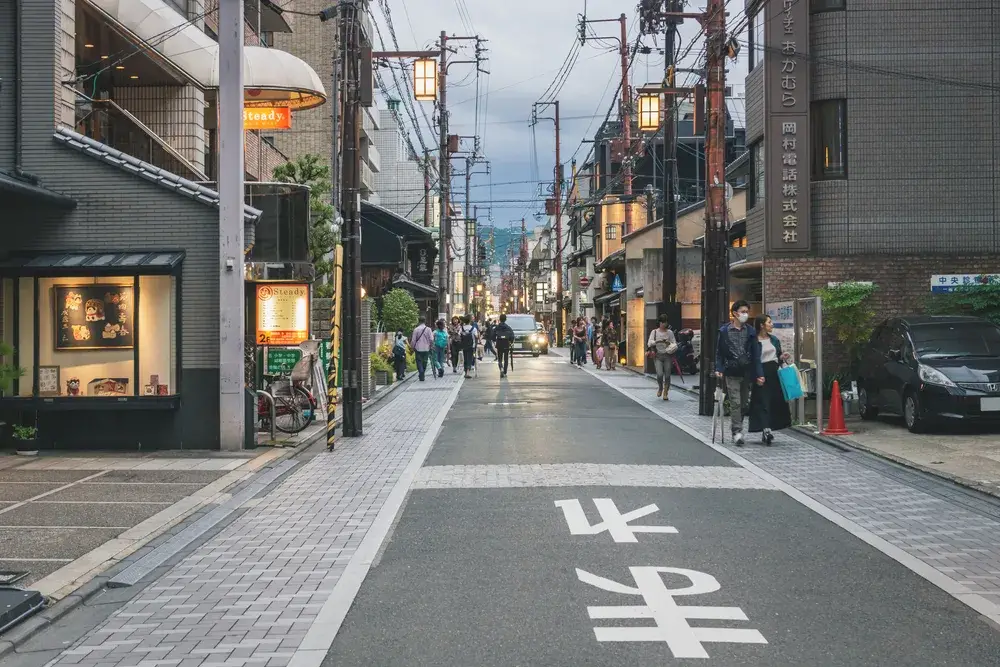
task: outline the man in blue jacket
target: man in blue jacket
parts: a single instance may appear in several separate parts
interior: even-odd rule
[[[749,315],[749,305],[744,299],[733,303],[731,309],[732,320],[720,328],[716,348],[715,372],[717,377],[724,380],[727,394],[730,400],[731,427],[734,443],[738,446],[744,446],[743,428],[743,412],[749,402],[749,383],[752,376],[759,384],[763,382],[759,359],[755,359],[756,346],[753,345],[754,331],[748,323]]]

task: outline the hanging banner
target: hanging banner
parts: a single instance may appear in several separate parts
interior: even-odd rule
[[[256,327],[255,338],[258,345],[293,346],[298,345],[308,339],[309,319],[309,284],[281,283],[261,283],[256,285]]]

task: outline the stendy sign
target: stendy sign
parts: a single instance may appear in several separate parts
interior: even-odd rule
[[[279,130],[291,128],[291,110],[287,107],[245,107],[244,112],[244,130]]]
[[[258,345],[295,346],[308,339],[309,317],[309,288],[308,284],[283,283],[261,283],[256,285],[256,326],[255,339]]]

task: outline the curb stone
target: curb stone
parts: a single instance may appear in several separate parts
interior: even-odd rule
[[[824,436],[802,426],[793,426],[791,430],[811,440],[846,452],[857,451],[894,463],[908,469],[939,478],[963,488],[988,495],[994,498],[1000,499],[1000,486],[983,484],[937,469],[916,463],[902,457],[876,449],[849,438]],[[678,389],[694,396],[698,396],[698,392],[688,387],[674,384],[671,389]],[[638,375],[649,378],[649,375],[627,366],[626,369]]]
[[[167,527],[139,549],[103,572],[97,575],[52,605],[46,606],[39,612],[18,624],[0,636],[0,660],[16,652],[17,648],[104,590],[107,582],[115,572],[131,563],[135,559],[146,554],[152,542],[178,527],[186,524],[202,510],[204,506],[194,511],[177,524]],[[285,447],[281,454],[273,459],[263,470],[270,468],[283,461],[303,453],[319,442],[325,441],[326,429],[321,429],[301,443],[293,447]],[[381,403],[386,398],[417,376],[415,371],[406,376],[403,381],[397,381],[377,393],[362,405],[362,412]],[[222,490],[223,494],[247,480],[239,480]],[[336,425],[342,424],[342,417],[335,418]],[[256,449],[267,449],[266,444]]]

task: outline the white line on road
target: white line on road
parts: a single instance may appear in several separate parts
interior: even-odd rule
[[[32,502],[80,484],[86,481],[97,478],[106,474],[111,471],[105,470],[100,472],[87,476],[79,480],[65,484],[54,489],[42,493],[27,499],[23,501],[17,502],[10,506],[0,509],[0,514],[6,513]]]
[[[4,557],[0,558],[0,562],[25,562],[29,561],[34,562],[42,562],[65,563],[72,562],[72,559],[59,559],[47,558],[25,557],[18,558],[18,557]]]
[[[881,552],[995,623],[1000,624],[1000,607],[979,594],[970,592],[968,588],[931,566],[906,552],[810,497],[796,488],[762,469],[736,453],[712,442],[707,436],[617,387],[596,372],[585,367],[586,372],[605,384],[726,457],[753,473],[790,497]]]
[[[733,466],[691,466],[569,463],[565,464],[437,465],[420,468],[413,484],[412,489],[486,488],[593,486],[685,488],[736,489],[773,489],[771,485],[756,475],[742,468]]]
[[[464,379],[460,378],[404,470],[395,485],[353,556],[289,662],[287,667],[320,667],[348,613],[373,562],[390,531],[409,491],[411,485],[441,430],[443,424],[463,385]]]

